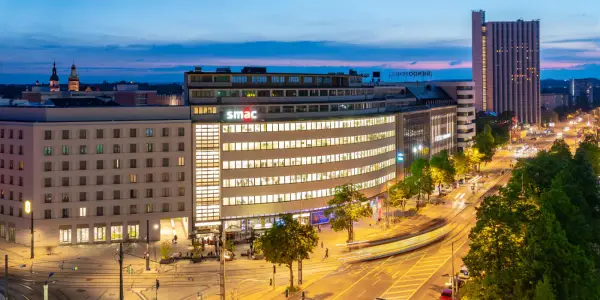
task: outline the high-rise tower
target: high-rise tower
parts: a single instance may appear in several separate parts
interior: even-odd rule
[[[476,110],[481,111],[493,111],[499,114],[506,111],[513,111],[520,123],[539,123],[541,119],[540,86],[540,27],[539,20],[529,21],[520,20],[508,22],[485,22],[485,11],[472,11],[472,64],[473,80],[475,84]]]

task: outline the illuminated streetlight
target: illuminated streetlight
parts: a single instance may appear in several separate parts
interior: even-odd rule
[[[25,200],[25,212],[31,216],[31,241],[30,258],[33,259],[34,259],[34,219],[33,214],[31,201],[27,200],[26,202]]]

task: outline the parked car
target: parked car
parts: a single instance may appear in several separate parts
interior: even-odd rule
[[[469,280],[470,278],[470,276],[469,271],[467,267],[463,265],[460,270],[458,274],[458,278],[462,280]]]
[[[450,289],[443,289],[439,299],[442,300],[452,300],[452,290]]]

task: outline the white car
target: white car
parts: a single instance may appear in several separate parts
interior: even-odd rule
[[[470,279],[470,275],[469,271],[467,267],[463,265],[460,270],[458,274],[458,278],[462,280],[468,280]]]

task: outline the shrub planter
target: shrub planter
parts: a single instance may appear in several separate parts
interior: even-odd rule
[[[172,258],[169,258],[165,259],[161,259],[159,263],[162,264],[170,264],[174,262],[174,259]]]

